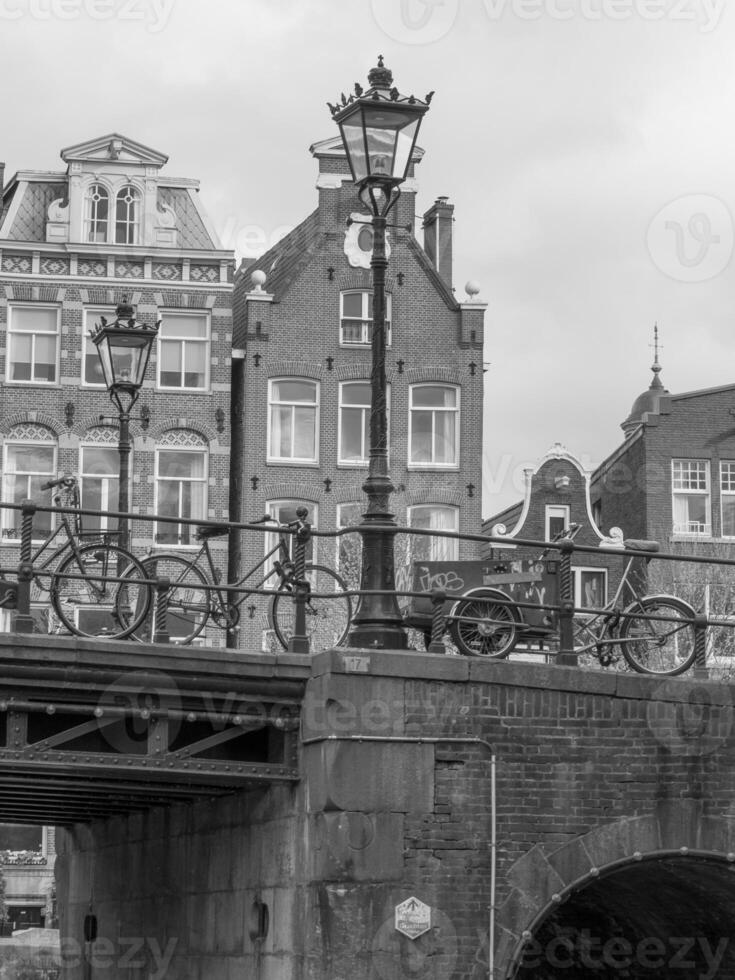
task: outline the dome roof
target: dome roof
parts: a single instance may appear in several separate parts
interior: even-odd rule
[[[658,413],[662,398],[670,393],[664,388],[660,375],[662,369],[658,359],[658,330],[656,326],[655,331],[655,358],[651,368],[654,376],[649,388],[638,396],[634,402],[630,414],[621,425],[626,435],[630,434],[637,425],[644,421],[644,415],[648,413]]]

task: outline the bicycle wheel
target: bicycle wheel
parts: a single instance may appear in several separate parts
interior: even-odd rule
[[[489,591],[477,592],[457,602],[453,610],[450,626],[450,636],[461,653],[467,656],[478,656],[501,660],[509,655],[516,643],[518,634],[516,618],[510,606],[493,600],[508,598],[504,593]]]
[[[634,670],[641,673],[672,675],[683,673],[694,663],[696,653],[694,628],[690,621],[695,615],[693,609],[681,600],[670,596],[651,596],[641,598],[625,611],[631,615],[622,619],[620,627],[620,645],[625,659]],[[664,617],[668,619],[647,619],[646,614]]]
[[[183,556],[172,554],[154,554],[142,560],[146,579],[168,578],[171,584],[167,594],[167,629],[172,643],[183,645],[190,643],[202,632],[210,615],[211,599],[209,591],[201,587],[210,584],[202,571]],[[158,627],[157,612],[157,596],[155,588],[152,584],[149,588],[150,604],[144,617],[138,619],[138,625],[131,631],[134,638],[142,642],[153,642]],[[128,614],[124,609],[119,609],[120,618],[124,621]]]
[[[100,543],[93,543],[79,547],[77,553],[72,552],[53,573],[49,590],[51,603],[60,621],[71,633],[82,636],[100,636],[121,639],[133,633],[146,616],[150,595],[149,588],[144,582],[146,574],[141,562],[127,551],[115,545]],[[118,611],[123,606],[130,611],[124,620],[120,617]],[[125,577],[125,582],[109,581],[118,577]]]
[[[311,595],[305,605],[306,634],[309,638],[312,653],[339,646],[346,636],[352,617],[352,606],[350,597],[345,594],[347,587],[342,579],[329,568],[318,565],[307,565],[305,573],[312,593],[325,593],[327,596]],[[279,642],[284,649],[288,648],[289,641],[294,631],[295,605],[291,591],[278,591],[273,597],[271,611],[273,627]]]

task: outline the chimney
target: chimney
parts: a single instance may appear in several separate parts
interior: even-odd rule
[[[440,275],[450,289],[452,288],[452,227],[454,206],[448,203],[448,197],[439,197],[424,215],[424,250]]]
[[[5,163],[0,160],[0,210],[2,210],[2,196],[4,185],[4,175]]]

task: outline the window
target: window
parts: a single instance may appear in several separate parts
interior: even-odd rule
[[[367,380],[340,384],[339,438],[339,450],[338,463],[353,466],[367,466],[370,443],[371,386]],[[386,393],[388,432],[388,443],[390,443],[389,431],[390,421],[390,393],[389,388]]]
[[[709,469],[709,462],[705,460],[672,460],[673,531],[674,534],[696,535],[711,535],[711,511]]]
[[[8,382],[19,382],[37,384],[52,384],[57,381],[58,369],[58,350],[59,316],[58,307],[35,306],[11,306],[9,310],[7,376]]]
[[[573,569],[574,583],[574,603],[577,608],[602,608],[607,601],[607,573],[606,569],[577,567]]]
[[[340,316],[341,320],[340,341],[341,345],[366,345],[372,342],[373,302],[372,290],[341,292],[341,305]],[[385,313],[386,329],[386,346],[391,346],[391,317],[392,303],[390,294],[386,294],[386,309]]]
[[[721,516],[721,532],[723,537],[735,537],[735,462],[723,462],[720,465]]]
[[[88,189],[85,201],[85,241],[103,243],[107,241],[108,233],[109,203],[109,194],[103,185],[95,183]]]
[[[272,461],[288,461],[298,463],[316,463],[318,459],[318,433],[319,387],[316,382],[294,378],[273,380],[269,384],[269,414],[268,459]]]
[[[135,244],[139,241],[140,203],[140,196],[137,190],[131,185],[127,184],[117,193],[116,200],[115,227],[115,244]]]
[[[348,535],[344,535],[338,538],[337,553],[337,571],[351,588],[359,588],[361,576],[361,565],[362,543],[360,534],[355,532]],[[366,508],[366,503],[344,503],[337,506],[337,528],[344,528],[362,523],[362,517]]]
[[[297,509],[306,507],[308,512],[306,519],[313,527],[316,523],[318,510],[317,505],[305,501],[285,500],[277,500],[266,503],[266,511],[270,516],[281,524],[286,524],[297,520]],[[278,544],[278,533],[270,530],[265,536],[265,554]],[[314,561],[314,547],[315,539],[312,538],[306,547],[306,561]],[[267,583],[268,587],[276,584],[272,579]],[[291,540],[293,556],[293,536]],[[266,566],[264,573],[269,570]]]
[[[114,320],[116,316],[115,307],[103,307],[85,308],[84,313],[82,381],[85,386],[105,388],[105,383],[100,359],[97,349],[91,339],[90,334],[101,321],[103,317],[109,322]]]
[[[545,541],[551,541],[560,533],[568,529],[570,518],[570,507],[567,505],[546,505],[545,510]]]
[[[162,388],[173,389],[204,390],[208,389],[209,341],[209,320],[206,314],[163,313],[158,340],[158,385]]]
[[[459,391],[456,387],[434,384],[421,384],[410,387],[409,404],[410,430],[409,435],[409,465],[425,467],[457,467],[459,458]]]
[[[206,493],[208,473],[208,455],[203,441],[193,433],[180,430],[164,436],[164,448],[156,448],[156,513],[162,517],[202,520],[206,517]],[[156,543],[172,546],[180,545],[186,546],[195,544],[196,525],[167,523],[156,524]]]
[[[117,511],[119,499],[119,453],[117,447],[110,445],[82,445],[80,453],[80,479],[81,506],[88,509],[106,511]],[[82,525],[85,530],[115,530],[118,521],[107,516],[99,517],[84,515],[82,519]],[[109,432],[117,442],[117,432],[113,429],[100,429],[101,433]]]
[[[458,508],[450,506],[432,505],[419,505],[408,508],[408,525],[413,528],[428,530],[458,531]],[[451,561],[458,559],[458,539],[420,535],[411,535],[409,545],[410,561]]]
[[[49,440],[50,433],[41,426],[16,426],[5,445],[4,456],[3,501],[10,503],[20,504],[26,498],[47,506],[51,505],[50,492],[41,492],[41,485],[56,475],[56,445]],[[2,529],[3,539],[20,539],[21,511],[2,508]],[[52,530],[52,514],[37,512],[34,516],[34,538],[41,539]],[[34,441],[13,441],[14,436],[18,438],[34,439]]]

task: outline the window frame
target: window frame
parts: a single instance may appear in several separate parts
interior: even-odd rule
[[[114,214],[110,223],[112,225],[111,244],[127,246],[140,244],[140,234],[143,196],[140,189],[131,181],[126,181],[115,191],[114,200]],[[118,216],[118,208],[121,203],[126,205],[125,217],[121,220]],[[132,192],[131,201],[125,202],[123,197],[124,192]],[[119,230],[121,226],[125,231],[123,239],[119,238]]]
[[[107,508],[113,511],[118,511],[119,477],[119,462],[114,474],[85,474],[84,463],[85,449],[102,449],[109,450],[119,461],[119,452],[117,448],[109,443],[96,442],[92,440],[83,440],[79,446],[79,481],[80,503],[81,507],[85,508],[84,492],[85,480],[99,479],[107,487],[100,495],[100,511],[105,509],[104,497],[110,500],[110,484],[118,489],[112,500],[112,505]],[[82,515],[82,527],[86,530],[93,530],[89,522],[99,520],[99,527],[93,529],[102,532],[116,531],[118,524],[116,519],[110,519],[108,514],[95,519],[89,515]],[[130,462],[130,472],[134,473],[133,457],[131,451]]]
[[[307,507],[309,513],[307,519],[313,527],[318,526],[319,503],[314,501],[284,497],[270,499],[265,502],[265,512],[280,523],[284,522],[277,514],[278,509],[285,506],[292,507],[294,512],[300,507]],[[267,530],[269,525],[265,525],[266,531],[264,542],[263,555],[267,555],[270,550],[275,547],[278,541],[278,532],[274,530]],[[306,561],[312,563],[317,561],[317,549],[318,539],[312,537],[307,545],[306,556]],[[271,576],[264,587],[269,588],[277,587],[278,581],[277,576]],[[293,556],[294,535],[291,539]],[[269,568],[263,568],[263,575],[267,572]]]
[[[268,379],[266,463],[270,464],[301,466],[318,466],[320,454],[321,394],[321,383],[317,380],[311,378],[290,376],[278,376]],[[293,409],[291,415],[292,428],[291,445],[294,449],[295,429],[293,422],[297,406],[309,407],[313,406],[314,414],[313,426],[314,446],[314,457],[277,456],[271,455],[273,430],[273,410],[276,405],[290,405]],[[273,401],[274,386],[282,382],[298,382],[311,385],[315,393],[315,402],[281,401]]]
[[[706,538],[712,536],[712,497],[711,460],[704,458],[672,458],[671,463],[672,530],[672,535],[689,538]],[[702,529],[691,530],[690,526],[695,523],[702,527],[702,522],[695,522],[687,519],[687,530],[681,530],[681,525],[676,523],[676,504],[677,498],[705,497],[705,521]],[[701,489],[697,487],[677,487],[677,465],[681,466],[686,468],[690,477],[694,465],[701,466],[705,479],[705,488]],[[689,509],[687,505],[687,515]]]
[[[38,477],[48,480],[56,477],[58,462],[58,442],[50,438],[46,440],[15,438],[11,434],[4,442],[2,449],[2,478],[0,485],[3,499],[9,503],[15,498],[7,490],[7,481],[9,476],[21,476],[26,478],[26,487],[29,478]],[[9,472],[8,461],[8,450],[13,446],[36,447],[50,447],[52,451],[52,463],[49,471],[29,471],[25,473]],[[20,511],[3,508],[0,514],[0,541],[4,544],[17,545],[20,541]],[[54,515],[48,513],[48,527],[41,529],[43,514],[35,514],[33,542],[41,542],[55,528]],[[8,520],[17,515],[18,524],[9,525]],[[52,502],[50,498],[43,502],[50,505]],[[31,494],[29,489],[25,496]],[[11,526],[14,533],[10,534]]]
[[[5,380],[8,385],[55,387],[60,387],[61,305],[53,303],[37,303],[18,301],[9,301],[7,308],[7,335]],[[55,356],[54,367],[55,377],[53,381],[39,380],[32,377],[28,379],[14,379],[10,377],[13,364],[20,363],[12,358],[13,344],[12,338],[20,336],[30,336],[34,338],[38,335],[55,337]],[[35,330],[16,330],[12,324],[17,310],[51,310],[56,312],[56,326],[55,331]],[[31,344],[31,359],[29,363],[32,376],[35,364],[35,338]]]
[[[597,608],[603,608],[607,602],[608,598],[609,577],[607,568],[594,566],[572,566],[574,595],[574,604],[576,609]],[[583,602],[583,597],[582,579],[586,573],[597,575],[601,575],[603,579],[603,593],[597,606],[590,606]]]
[[[343,468],[367,468],[369,464],[371,403],[372,399],[371,384],[370,379],[350,379],[339,382],[338,400],[337,466]],[[358,458],[346,458],[342,456],[343,412],[344,408],[355,409],[364,409],[365,418],[364,433],[364,455]],[[345,405],[343,398],[344,389],[352,385],[363,385],[367,386],[369,396],[367,406],[349,403]],[[391,441],[390,434],[391,414],[390,410],[391,392],[390,385],[386,385],[386,402],[388,457],[390,460],[390,447]]]
[[[348,535],[344,535],[337,538],[335,558],[335,569],[344,579],[345,575],[343,568],[344,563],[347,559],[346,548],[354,544],[355,549],[355,560],[357,575],[357,587],[359,587],[362,561],[362,540],[360,534],[355,533]],[[361,524],[367,505],[364,501],[345,501],[337,504],[336,513],[336,526],[338,530],[354,525],[353,521],[344,522],[343,512],[348,508],[357,508],[359,512],[359,520]]]
[[[459,557],[459,538],[453,538],[433,537],[429,535],[414,536],[409,534],[408,553],[409,561],[457,561]],[[407,506],[407,526],[412,528],[414,514],[418,511],[445,511],[453,514],[455,519],[453,529],[454,533],[459,533],[460,508],[456,505],[437,503],[423,503]],[[429,542],[429,557],[416,557],[415,552],[416,544],[419,540]],[[448,555],[437,555],[434,550],[438,547],[450,549]],[[438,528],[435,530],[450,530],[450,528]]]
[[[561,517],[564,522],[564,526],[563,530],[568,530],[570,523],[570,505],[550,504],[545,504],[544,529],[545,541],[552,541],[551,521],[555,518]],[[553,513],[554,511],[562,513]]]
[[[419,382],[409,385],[408,402],[408,453],[407,468],[413,470],[429,470],[456,471],[460,469],[461,400],[461,386],[455,384],[438,381]],[[454,461],[450,463],[436,462],[435,429],[435,421],[432,420],[432,461],[416,461],[412,460],[414,436],[413,422],[414,418],[414,411],[432,411],[432,419],[437,412],[454,412]],[[450,409],[435,408],[424,406],[414,406],[414,392],[420,388],[445,388],[456,393],[456,404]]]
[[[83,238],[85,243],[96,244],[106,244],[109,240],[109,232],[111,221],[111,195],[110,188],[103,182],[96,180],[87,185],[84,196],[84,223]],[[104,219],[104,232],[96,231],[93,238],[92,229],[101,223],[101,219],[96,217],[97,204],[91,196],[96,188],[103,192],[107,203],[107,213]]]
[[[339,346],[349,348],[369,348],[371,345],[373,316],[368,314],[373,297],[373,293],[371,289],[356,288],[340,290],[339,311]],[[347,317],[344,313],[344,297],[348,295],[362,295],[362,317]],[[386,303],[385,312],[386,325],[385,336],[385,346],[389,349],[392,345],[392,294],[386,291],[385,296]],[[368,338],[358,341],[345,341],[344,336],[344,320],[361,324],[361,336]]]
[[[156,446],[154,452],[154,513],[159,513],[160,487],[161,483],[185,482],[202,485],[203,493],[200,516],[192,514],[185,519],[203,522],[207,520],[210,461],[209,449],[206,445],[196,446],[176,445],[174,442]],[[160,456],[161,452],[173,452],[180,455],[194,456],[198,455],[204,457],[203,477],[186,480],[170,478],[160,476]],[[195,525],[168,523],[160,524],[163,529],[179,528],[178,541],[174,543],[159,540],[159,525],[157,521],[153,526],[154,543],[155,547],[164,547],[168,549],[182,549],[189,550],[199,547],[194,537],[196,532]],[[189,540],[182,542],[181,528],[188,529]],[[185,517],[181,512],[181,488],[179,488],[179,512],[176,516],[180,519]]]
[[[720,525],[721,537],[729,539],[735,539],[735,514],[733,520],[733,529],[732,533],[726,533],[725,528],[725,523],[724,502],[731,499],[735,508],[735,461],[731,460],[720,460],[719,469],[720,509]],[[724,484],[725,467],[730,468],[730,482],[733,489],[725,489]]]
[[[180,309],[161,309],[158,314],[161,321],[158,336],[156,354],[156,389],[165,392],[182,392],[195,394],[199,393],[204,394],[209,393],[211,386],[211,311],[207,310]],[[163,359],[162,355],[163,343],[177,343],[181,345],[182,381],[186,374],[185,367],[186,343],[204,347],[204,384],[200,387],[189,387],[184,385],[170,386],[162,384],[161,378]],[[204,320],[205,330],[205,337],[201,340],[193,338],[180,337],[166,338],[163,333],[167,316],[187,317],[191,319],[199,318]]]

